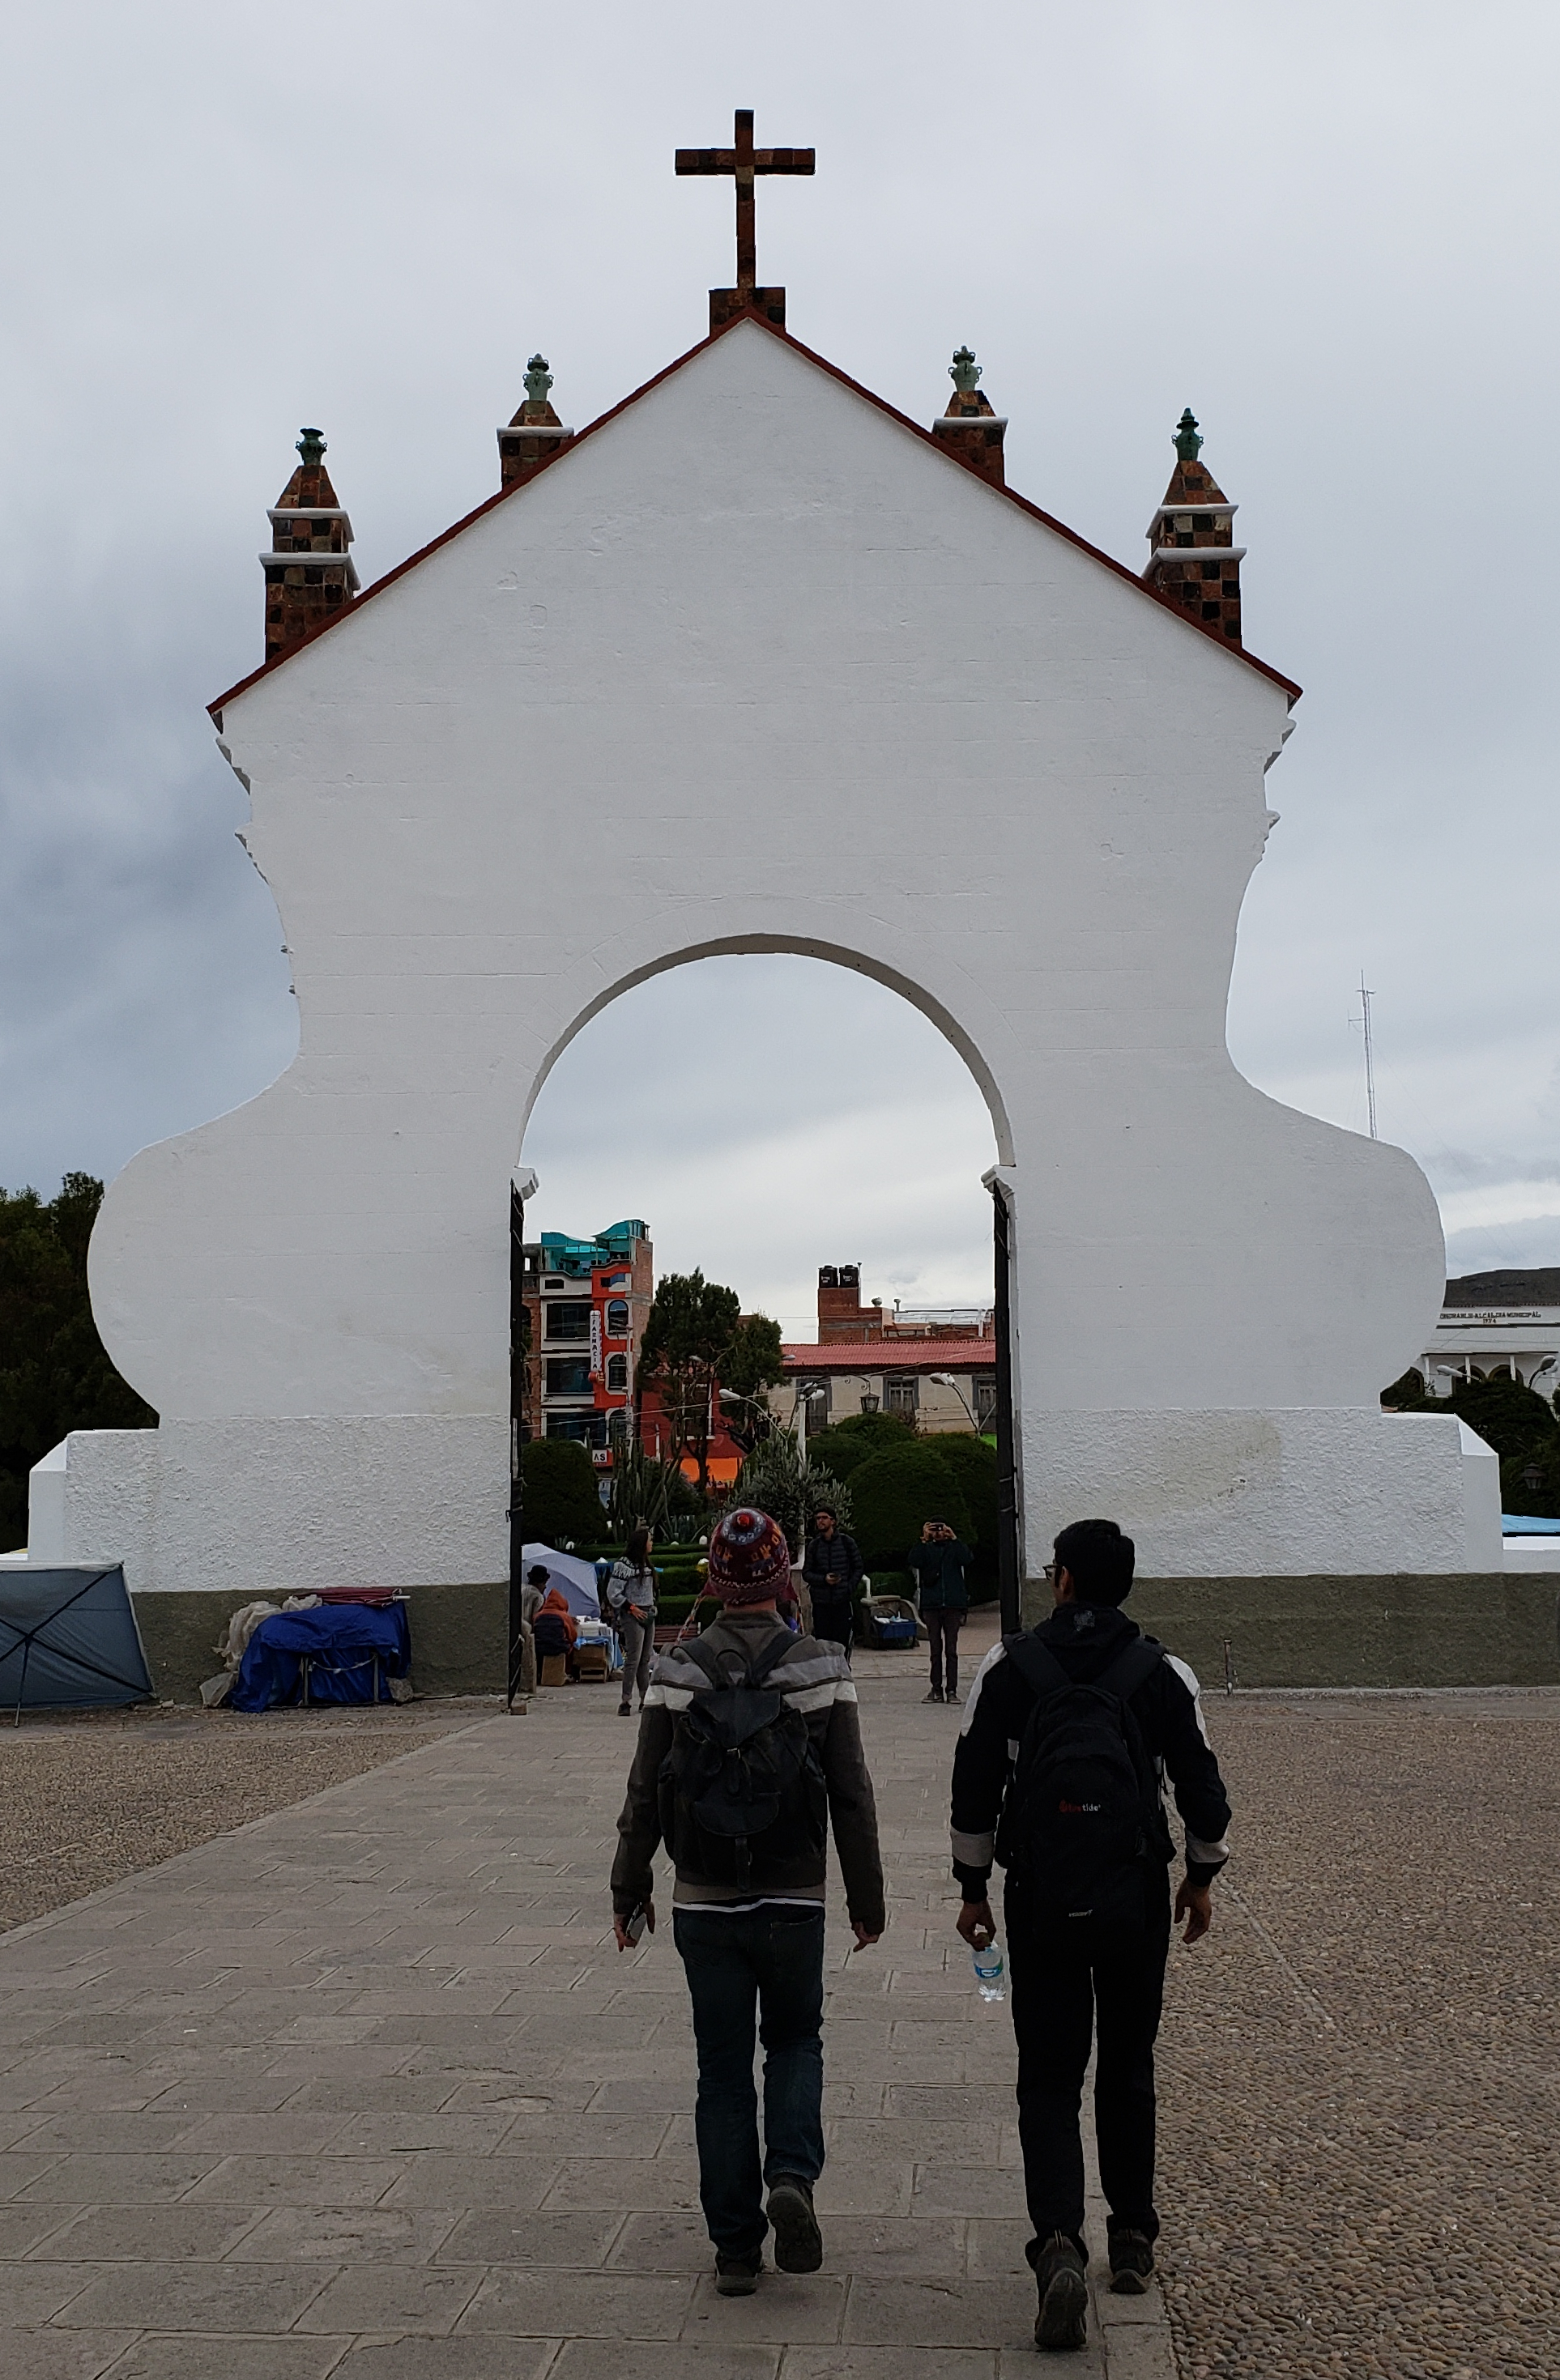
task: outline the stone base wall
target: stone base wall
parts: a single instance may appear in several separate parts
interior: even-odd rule
[[[1225,1640],[1239,1687],[1437,1687],[1560,1684],[1560,1571],[1514,1575],[1188,1579],[1141,1579],[1127,1606],[1131,1617],[1191,1665],[1211,1698],[1224,1686]],[[424,1694],[495,1694],[504,1691],[507,1588],[496,1582],[409,1588],[414,1687]],[[214,1647],[243,1597],[233,1592],[142,1592],[131,1596],[157,1695],[180,1702],[195,1702],[200,1683],[220,1667]],[[1023,1591],[1026,1625],[1050,1608],[1049,1587],[1033,1578]]]
[[[1434,1687],[1560,1685],[1560,1574],[1551,1572],[1244,1578],[1140,1578],[1127,1607],[1129,1615],[1192,1667],[1210,1697],[1225,1685],[1226,1642],[1236,1683],[1242,1687]],[[1050,1590],[1042,1578],[1025,1583],[1023,1604],[1026,1625],[1050,1609]]]

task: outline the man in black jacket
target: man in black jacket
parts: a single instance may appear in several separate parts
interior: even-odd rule
[[[834,1511],[824,1505],[814,1513],[814,1534],[807,1545],[802,1574],[811,1597],[813,1636],[841,1645],[848,1662],[854,1633],[854,1591],[865,1569],[855,1538],[838,1529]]]
[[[1055,1609],[1026,1637],[1006,1639],[985,1658],[969,1694],[953,1770],[952,1863],[964,1897],[957,1930],[973,1947],[991,1940],[996,1929],[987,1893],[998,1833],[1031,1715],[1045,1698],[1018,1666],[1051,1672],[1058,1691],[1098,1684],[1109,1694],[1113,1670],[1126,1680],[1120,1733],[1151,1766],[1153,1811],[1137,1861],[1124,1872],[1125,1911],[1109,1925],[1090,1916],[1068,1932],[1068,1911],[1047,1907],[1007,1839],[1001,1843],[1013,2016],[1018,2048],[1018,2101],[1028,2204],[1035,2236],[1027,2251],[1040,2287],[1036,2343],[1051,2349],[1083,2345],[1087,2300],[1079,2105],[1092,2034],[1096,2044],[1095,2109],[1102,2183],[1109,2208],[1108,2248],[1114,2290],[1140,2294],[1149,2286],[1159,2224],[1152,2199],[1155,2122],[1153,2056],[1171,1925],[1185,1917],[1187,1943],[1198,1941],[1212,1923],[1210,1885],[1227,1857],[1228,1799],[1202,1721],[1197,1679],[1187,1666],[1152,1643],[1119,1609],[1131,1587],[1135,1548],[1114,1522],[1085,1520],[1061,1531],[1049,1569]],[[1172,1913],[1165,1864],[1173,1853],[1159,1796],[1167,1774],[1186,1831],[1186,1870]]]

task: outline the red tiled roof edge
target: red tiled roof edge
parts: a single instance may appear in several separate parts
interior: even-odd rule
[[[544,459],[528,480],[494,494],[366,589],[347,610],[330,616],[287,651],[262,664],[206,706],[220,728],[222,708],[339,624],[500,504],[515,500],[590,438],[738,326],[750,322],[796,352],[957,468],[970,469],[944,442],[838,367],[751,310],[731,318],[579,431],[574,439]],[[997,486],[975,472],[996,496],[1011,504],[1117,576],[1141,595],[1237,661],[1250,667],[1285,690],[1292,703],[1301,698],[1301,686],[1246,650],[1230,646],[1222,636],[1201,626],[1126,565],[1007,486]]]
[[[883,1340],[820,1344],[783,1343],[782,1354],[786,1368],[834,1369],[860,1372],[912,1367],[917,1365],[935,1363],[941,1368],[968,1367],[970,1364],[995,1365],[997,1345],[994,1338],[958,1340]]]

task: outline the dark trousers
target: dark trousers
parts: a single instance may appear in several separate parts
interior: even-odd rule
[[[823,1918],[823,1906],[771,1904],[739,1915],[675,1909],[673,1938],[685,1968],[691,2001],[699,2070],[695,2123],[701,2204],[711,2240],[718,2249],[740,2255],[757,2249],[768,2230],[762,2189],[784,2174],[815,2181],[824,2158],[821,2113]],[[756,2009],[763,2052],[764,2151],[761,2164],[754,2072]]]
[[[965,1615],[963,1609],[927,1609],[921,1614],[929,1632],[931,1664],[931,1683],[933,1691],[943,1691],[945,1684],[945,1654],[946,1666],[946,1691],[950,1694],[957,1692],[958,1667],[958,1635]]]
[[[1060,2230],[1083,2247],[1084,2172],[1079,2127],[1081,2092],[1092,2038],[1096,2051],[1095,2113],[1101,2177],[1112,2231],[1131,2228],[1154,2240],[1160,2228],[1152,2197],[1155,2154],[1154,2044],[1161,2014],[1170,1925],[1168,1881],[1158,1866],[1144,1871],[1142,1920],[1101,1941],[1071,1937],[1065,1918],[1037,1924],[1011,1886],[1005,1900],[1013,2018],[1018,2050],[1018,2103],[1029,2213],[1038,2242]]]
[[[832,1596],[825,1590],[814,1588],[812,1592],[812,1633],[815,1639],[834,1641],[841,1645],[848,1663],[854,1633],[854,1606],[848,1595]]]

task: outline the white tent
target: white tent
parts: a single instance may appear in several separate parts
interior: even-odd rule
[[[582,1558],[555,1550],[543,1543],[526,1544],[522,1550],[522,1578],[528,1578],[531,1568],[542,1565],[549,1572],[549,1586],[556,1586],[564,1596],[571,1612],[579,1617],[599,1618],[600,1607],[594,1564]]]

